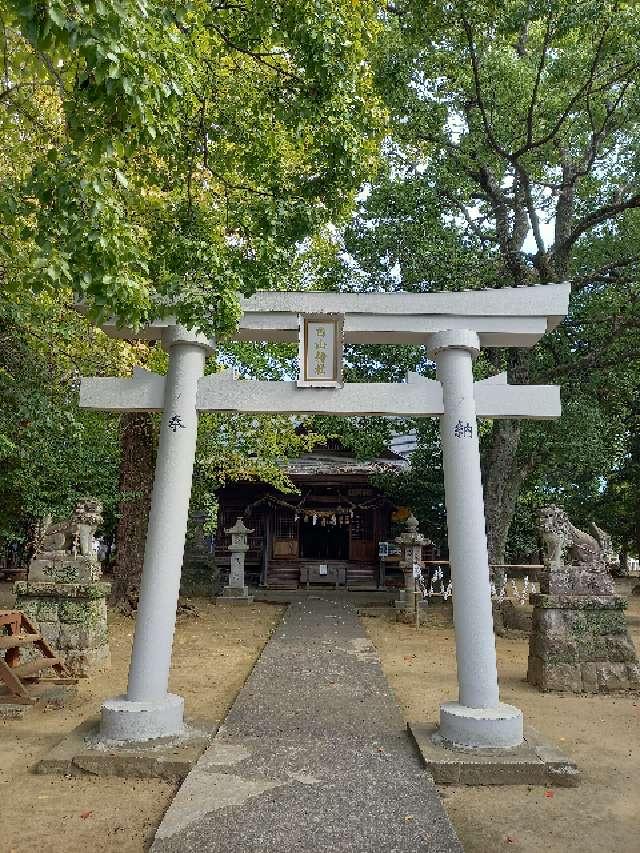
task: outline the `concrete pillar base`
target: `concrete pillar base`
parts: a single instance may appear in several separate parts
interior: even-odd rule
[[[453,702],[441,704],[439,736],[454,747],[493,748],[505,748],[519,746],[523,741],[523,713],[516,707],[502,703],[492,708],[473,708]]]
[[[126,695],[104,701],[101,710],[100,740],[105,741],[130,742],[139,742],[153,739],[178,736],[184,732],[184,699],[174,694],[167,694],[162,700],[138,701],[128,700]]]

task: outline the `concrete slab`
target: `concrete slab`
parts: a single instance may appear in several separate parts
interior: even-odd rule
[[[416,722],[408,722],[407,728],[417,747],[425,767],[429,770],[437,784],[481,786],[486,785],[539,785],[561,787],[576,787],[579,783],[580,773],[574,762],[547,741],[533,728],[525,727],[525,742],[520,746],[507,749],[455,749],[444,746],[435,724]]]
[[[402,853],[423,850],[433,853],[462,853],[462,848],[440,801],[432,778],[423,770],[405,729],[402,716],[384,676],[374,648],[366,636],[352,603],[309,596],[292,604],[244,686],[216,738],[184,782],[158,830],[152,853],[189,853],[196,850],[224,853],[288,853],[308,851]]]
[[[210,744],[218,729],[217,725],[207,721],[190,721],[184,735],[177,738],[163,738],[127,746],[107,746],[98,740],[99,718],[84,721],[43,758],[35,767],[35,772],[41,774],[113,776],[132,778],[160,778],[170,781],[182,781],[187,775]]]

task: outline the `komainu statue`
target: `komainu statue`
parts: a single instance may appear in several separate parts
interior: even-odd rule
[[[596,537],[574,527],[563,509],[554,505],[539,509],[539,527],[545,554],[545,563],[550,570],[558,570],[564,565],[580,566],[591,571],[607,571],[612,552],[611,538],[594,524],[592,524]]]
[[[537,574],[541,592],[530,595],[533,607],[527,680],[540,689],[590,693],[635,690],[640,686],[640,666],[624,615],[626,601],[616,594],[610,568],[615,561],[610,536],[595,525],[591,525],[594,535],[580,530],[571,523],[562,508],[551,506],[539,510],[539,525],[545,552],[545,568]]]
[[[103,507],[101,502],[94,498],[82,498],[77,502],[69,519],[52,525],[50,515],[43,523],[36,545],[37,556],[41,554],[74,555],[78,554],[85,557],[93,557],[93,539],[96,529],[101,525],[103,520],[102,515]]]
[[[101,580],[101,567],[94,549],[94,534],[102,522],[102,503],[96,498],[86,497],[78,500],[69,519],[53,524],[50,517],[45,519],[36,534],[35,553],[29,565],[27,580],[18,582],[15,589],[17,606],[37,623],[39,633],[75,675],[88,676],[110,665],[106,599],[111,585]]]

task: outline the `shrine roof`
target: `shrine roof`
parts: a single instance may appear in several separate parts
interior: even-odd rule
[[[313,451],[291,459],[286,462],[287,475],[294,476],[337,475],[371,475],[379,473],[387,473],[395,471],[406,471],[411,467],[408,460],[390,450],[385,450],[375,457],[368,459],[358,459],[351,451],[338,451],[319,448]]]

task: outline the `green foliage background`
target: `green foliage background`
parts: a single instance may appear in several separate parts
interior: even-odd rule
[[[118,420],[78,410],[77,383],[79,375],[124,375],[149,356],[134,345],[109,340],[91,325],[112,313],[134,326],[164,313],[219,337],[218,366],[232,365],[247,377],[284,378],[296,375],[293,349],[227,342],[238,316],[237,295],[261,288],[430,291],[540,284],[567,278],[573,285],[570,316],[531,352],[486,352],[475,367],[478,379],[508,369],[511,381],[561,383],[564,415],[557,423],[526,423],[512,435],[512,456],[502,472],[490,460],[508,425],[483,423],[481,435],[488,495],[516,494],[514,514],[499,521],[508,528],[507,555],[535,553],[534,509],[547,502],[561,502],[578,525],[594,519],[624,548],[640,549],[638,467],[640,170],[639,10],[636,4],[610,0],[474,2],[309,0],[165,3],[157,0],[1,1],[0,166],[0,444],[0,537],[21,536],[47,510],[61,515],[81,492],[100,493],[111,515],[117,502]],[[417,428],[419,444],[410,475],[384,481],[394,500],[412,506],[432,539],[445,542],[441,467],[436,424],[324,418],[310,420],[304,437],[289,419],[207,415],[201,419],[194,500],[211,507],[215,488],[227,479],[263,478],[286,490],[282,461],[332,434],[363,456],[381,451],[394,429]],[[424,347],[347,347],[345,372],[349,381],[402,381],[407,370],[434,375]],[[87,303],[89,320],[71,311],[75,291]],[[165,357],[156,349],[151,365],[162,372]]]

